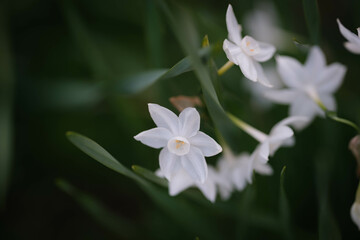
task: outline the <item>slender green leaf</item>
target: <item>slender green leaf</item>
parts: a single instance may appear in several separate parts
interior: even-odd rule
[[[318,6],[317,0],[302,0],[303,4],[304,13],[309,33],[313,44],[319,44],[320,38],[320,20]]]
[[[99,224],[106,229],[111,232],[122,238],[126,239],[133,238],[137,235],[138,231],[135,227],[134,223],[130,223],[128,219],[123,218],[119,215],[115,215],[111,210],[106,208],[102,203],[92,196],[81,191],[77,189],[65,180],[60,179],[56,180],[56,185],[62,190],[71,196],[81,207],[85,211]]]
[[[120,80],[116,87],[116,92],[120,94],[133,94],[138,93],[144,90],[149,87],[156,82],[163,79],[167,79],[175,77],[184,73],[192,70],[191,63],[189,57],[185,57],[176,64],[170,69],[155,69],[133,75]],[[200,56],[204,57],[208,55],[211,49],[210,47],[200,50],[199,52]]]
[[[74,132],[67,132],[66,135],[69,140],[76,146],[85,153],[102,164],[111,169],[119,173],[131,178],[142,184],[148,185],[145,181],[128,169],[119,162],[109,153],[102,147],[98,144],[92,140],[84,136]]]
[[[334,162],[334,158],[331,154],[327,154],[328,150],[324,151],[316,158],[316,182],[318,199],[319,215],[318,219],[319,237],[320,240],[338,240],[342,239],[340,230],[338,224],[331,208],[331,205],[329,201],[329,184],[331,175],[331,171],[333,167]]]
[[[207,219],[200,215],[189,205],[184,201],[180,201],[176,200],[163,191],[162,191],[133,172],[124,166],[102,147],[91,139],[74,132],[67,132],[67,136],[70,141],[81,150],[88,155],[107,167],[136,181],[139,185],[152,199],[155,203],[167,213],[177,222],[190,231],[194,233],[198,233],[200,232],[209,239],[218,239],[219,237],[215,227],[207,228],[212,225]]]
[[[55,80],[55,79],[51,81],[46,81],[38,87],[38,95],[40,100],[46,99],[46,101],[39,102],[39,105],[49,108],[71,109],[78,108],[84,108],[93,106],[99,103],[103,99],[102,92],[102,84],[95,84],[89,81],[83,80],[81,81],[77,79],[65,79]]]
[[[279,205],[280,215],[282,223],[283,229],[284,238],[289,239],[293,239],[293,233],[290,214],[290,209],[284,186],[285,176],[286,166],[284,166],[281,172],[280,179],[280,188]]]
[[[189,56],[196,75],[200,82],[203,92],[206,105],[215,125],[228,143],[233,147],[235,147],[238,137],[242,132],[236,127],[234,125],[228,117],[219,100],[211,78],[210,70],[203,62],[198,53],[198,46],[201,42],[194,26],[191,20],[191,16],[184,9],[175,15],[170,11],[165,1],[159,0],[157,1],[162,8],[169,21],[179,42],[187,55]]]
[[[133,171],[147,179],[155,183],[164,187],[168,187],[168,182],[164,179],[157,176],[152,172],[147,169],[141,167],[136,165],[133,165],[132,167]]]
[[[98,80],[103,80],[109,75],[109,70],[105,62],[101,53],[95,43],[79,14],[77,10],[74,5],[74,2],[69,0],[61,1],[65,17],[72,35],[78,47],[82,52],[83,56],[85,57],[88,62],[89,67],[92,72],[93,77]]]
[[[0,74],[0,208],[5,207],[5,203],[9,180],[12,155],[13,131],[13,122],[12,118],[13,104],[14,80],[12,62],[12,56],[11,56],[7,22],[7,14],[6,1],[2,1],[0,4],[0,62],[1,69]]]

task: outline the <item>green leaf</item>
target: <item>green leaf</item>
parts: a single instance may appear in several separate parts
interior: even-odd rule
[[[76,146],[85,153],[100,163],[113,170],[137,181],[138,183],[147,185],[147,183],[142,179],[131,171],[125,167],[119,162],[109,153],[102,147],[94,141],[80,134],[73,132],[67,132],[66,135],[69,140]]]
[[[133,171],[142,176],[146,179],[147,179],[155,183],[164,187],[168,187],[168,182],[163,178],[161,178],[157,176],[152,172],[147,169],[141,167],[136,165],[133,165],[132,167]]]
[[[284,238],[289,239],[293,239],[293,233],[290,214],[290,209],[284,186],[285,176],[286,166],[284,166],[281,172],[280,179],[280,187],[279,206],[281,221],[282,222]]]
[[[182,9],[176,15],[172,13],[165,2],[166,1],[158,0],[158,2],[168,19],[172,29],[173,29],[178,41],[190,59],[196,75],[201,85],[203,92],[206,105],[212,119],[215,125],[223,136],[227,143],[233,147],[236,147],[234,143],[238,142],[238,137],[242,132],[235,126],[228,117],[225,111],[221,105],[214,87],[213,82],[217,82],[212,80],[210,71],[214,69],[209,69],[203,62],[200,55],[198,53],[198,46],[201,42],[198,36],[196,29],[191,21],[191,17],[186,10]]]
[[[85,211],[100,225],[109,231],[124,239],[135,238],[136,235],[138,235],[134,223],[130,223],[128,219],[119,216],[114,214],[111,210],[106,208],[102,203],[92,196],[80,191],[66,181],[61,179],[57,179],[56,184],[59,188],[71,196],[81,207]]]
[[[303,6],[305,18],[312,43],[316,45],[319,44],[320,38],[320,20],[318,6],[317,0],[303,0]]]
[[[37,88],[38,92],[37,94],[40,100],[39,105],[48,108],[66,109],[83,108],[91,107],[99,103],[103,99],[102,92],[102,84],[95,84],[89,81],[84,80],[72,79],[62,79],[58,80],[52,79],[52,81],[46,81]],[[46,102],[41,100],[46,99]]]
[[[11,166],[13,143],[13,116],[12,118],[13,110],[14,86],[15,77],[14,79],[13,72],[11,48],[9,40],[9,31],[7,27],[7,15],[6,1],[0,2],[0,64],[1,68],[0,75],[0,208],[5,207],[6,194],[8,189]]]
[[[82,52],[83,56],[86,58],[89,67],[92,72],[93,77],[98,80],[103,80],[109,76],[109,70],[100,51],[93,40],[89,32],[81,18],[75,6],[73,1],[65,0],[61,1],[64,13],[66,19],[71,33],[78,47]]]
[[[329,184],[331,176],[331,172],[334,166],[334,156],[327,150],[320,153],[316,159],[315,166],[316,172],[316,182],[318,201],[318,217],[319,239],[322,240],[327,240],[329,239],[334,240],[338,240],[342,239],[340,229],[337,222],[333,212],[329,198]]]
[[[192,69],[191,63],[189,57],[185,57],[176,64],[170,69],[154,69],[133,75],[120,80],[116,87],[116,92],[120,94],[135,94],[140,92],[151,86],[151,85],[160,80],[172,78],[187,72],[191,71]],[[199,51],[199,56],[204,57],[208,55],[211,49],[210,47],[203,49]]]
[[[139,185],[151,198],[155,203],[173,218],[173,220],[180,224],[185,228],[194,233],[200,232],[209,239],[218,239],[219,235],[217,234],[215,226],[207,228],[212,225],[207,219],[200,215],[188,204],[184,201],[178,201],[171,197],[166,192],[162,191],[133,172],[124,166],[102,147],[91,139],[74,132],[67,132],[66,135],[72,143],[85,153],[107,167],[136,181]]]

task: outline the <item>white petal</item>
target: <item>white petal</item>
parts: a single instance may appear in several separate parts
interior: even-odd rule
[[[357,30],[359,38],[360,38],[360,27],[358,28],[357,29]]]
[[[193,180],[183,169],[180,169],[173,177],[169,183],[169,194],[172,196],[174,196],[178,194],[188,188],[194,185],[195,182]]]
[[[301,64],[295,59],[290,57],[284,56],[277,56],[276,58],[277,66],[277,70],[283,81],[286,86],[296,88],[301,86],[300,78],[301,79],[302,79],[303,73],[303,68]]]
[[[238,23],[233,10],[232,6],[229,4],[226,14],[226,22],[228,33],[228,38],[233,42],[240,45],[241,41],[241,27]]]
[[[275,128],[273,128],[270,134],[270,137],[271,141],[277,141],[286,139],[292,137],[294,134],[293,130],[290,127],[282,125]]]
[[[257,78],[259,83],[265,86],[271,88],[269,87],[273,87],[272,86],[269,81],[267,77],[265,75],[262,67],[258,62],[254,61],[253,62],[253,63],[256,69],[257,73]]]
[[[215,202],[216,194],[216,186],[213,180],[208,178],[204,183],[198,183],[196,184],[197,186],[206,198],[212,202]]]
[[[276,50],[276,48],[272,45],[267,43],[259,42],[258,40],[258,42],[260,49],[259,53],[253,56],[254,59],[259,62],[263,62],[269,60],[274,54]]]
[[[289,89],[282,89],[280,90],[269,90],[264,93],[264,96],[269,99],[275,102],[283,104],[287,104],[291,103],[298,94],[299,93],[295,90]]]
[[[245,77],[255,82],[257,81],[257,73],[256,69],[254,65],[254,60],[253,60],[248,56],[245,54],[240,54],[237,56],[237,60],[240,68]]]
[[[172,136],[171,132],[168,129],[159,127],[158,128],[154,128],[140,133],[134,137],[137,141],[139,141],[148,146],[155,148],[161,148],[166,146],[168,142],[168,141]]]
[[[337,19],[337,23],[338,23],[341,34],[349,41],[355,43],[359,43],[360,45],[360,39],[358,35],[357,37],[357,35],[353,33],[342,25],[339,19]]]
[[[189,139],[190,144],[196,147],[201,150],[202,154],[207,157],[213,156],[221,152],[222,150],[221,146],[213,139],[211,137],[200,131],[197,134]]]
[[[310,120],[307,122],[299,122],[293,123],[294,128],[298,130],[300,130],[307,126],[314,118],[317,114],[321,115],[323,112],[312,100],[305,96],[298,96],[290,106],[289,116],[303,116],[308,118]]]
[[[189,107],[185,109],[180,113],[179,118],[181,130],[180,131],[180,135],[189,138],[195,135],[199,131],[200,127],[200,116],[197,110],[194,108]]]
[[[319,96],[322,102],[326,107],[327,109],[331,111],[335,111],[336,109],[336,102],[334,97],[330,94],[319,94]]]
[[[309,78],[310,83],[311,82],[314,81],[311,79],[316,79],[320,76],[318,76],[323,70],[326,66],[326,60],[324,55],[322,51],[318,46],[313,46],[315,47],[312,47],[305,63],[305,66],[307,74]]]
[[[325,92],[332,93],[336,91],[340,86],[343,81],[345,73],[346,73],[346,67],[343,65],[338,63],[334,63],[326,67],[326,68],[322,73],[317,84],[317,87],[320,92]]]
[[[225,39],[223,43],[223,49],[226,54],[226,55],[229,60],[230,61],[237,65],[239,65],[239,61],[238,60],[240,55],[244,54],[242,48],[239,46],[231,42],[226,39]]]
[[[267,163],[263,164],[258,162],[259,163],[255,163],[254,168],[254,170],[258,173],[262,175],[271,175],[273,174],[273,170],[271,166]]]
[[[204,157],[202,153],[199,149],[195,147],[191,147],[190,151],[187,155],[181,156],[181,162],[183,167],[190,176],[194,181],[198,181],[202,183],[204,183],[207,178],[208,172],[208,170],[206,162]]]
[[[296,122],[305,123],[309,121],[310,120],[306,117],[302,116],[290,116],[292,117],[288,117],[277,123],[273,128],[274,129],[280,126],[284,126],[288,125],[293,126],[291,125],[298,123]]]
[[[360,230],[360,204],[356,202],[354,202],[351,208],[350,213],[352,221],[355,223],[359,230]]]
[[[346,48],[351,52],[355,54],[360,54],[360,43],[346,42],[344,44],[345,48]]]
[[[170,130],[174,135],[178,135],[179,129],[179,121],[177,116],[171,111],[157,104],[148,104],[149,111],[152,118],[155,123],[158,127],[162,127]]]
[[[181,164],[180,157],[168,151],[167,147],[166,147],[162,149],[159,156],[159,162],[161,171],[164,176],[170,181],[175,173],[181,168]]]
[[[268,160],[268,159],[270,152],[270,146],[269,142],[266,141],[266,142],[260,144],[260,146],[258,148],[258,155],[261,157],[256,159],[260,160],[262,162],[267,162]]]

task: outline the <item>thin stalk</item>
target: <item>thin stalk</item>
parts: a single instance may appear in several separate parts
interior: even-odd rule
[[[234,63],[230,61],[229,61],[221,67],[218,71],[218,75],[220,76],[224,74],[226,72],[234,65]]]
[[[233,123],[258,141],[261,142],[265,141],[265,140],[268,136],[264,133],[258,130],[240,119],[229,113],[227,113],[227,114]]]

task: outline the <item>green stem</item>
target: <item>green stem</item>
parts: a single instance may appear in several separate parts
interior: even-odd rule
[[[233,62],[229,61],[221,67],[218,71],[218,75],[220,76],[222,75],[231,68],[234,64]]]
[[[262,142],[268,137],[266,134],[258,130],[240,119],[229,113],[227,113],[227,114],[232,122],[241,129],[257,140],[257,141]]]
[[[353,122],[349,120],[342,118],[338,117],[336,112],[328,110],[324,104],[322,103],[320,99],[316,99],[315,101],[320,108],[324,111],[327,117],[337,122],[342,123],[349,126],[353,128],[359,133],[360,133],[360,128]]]

